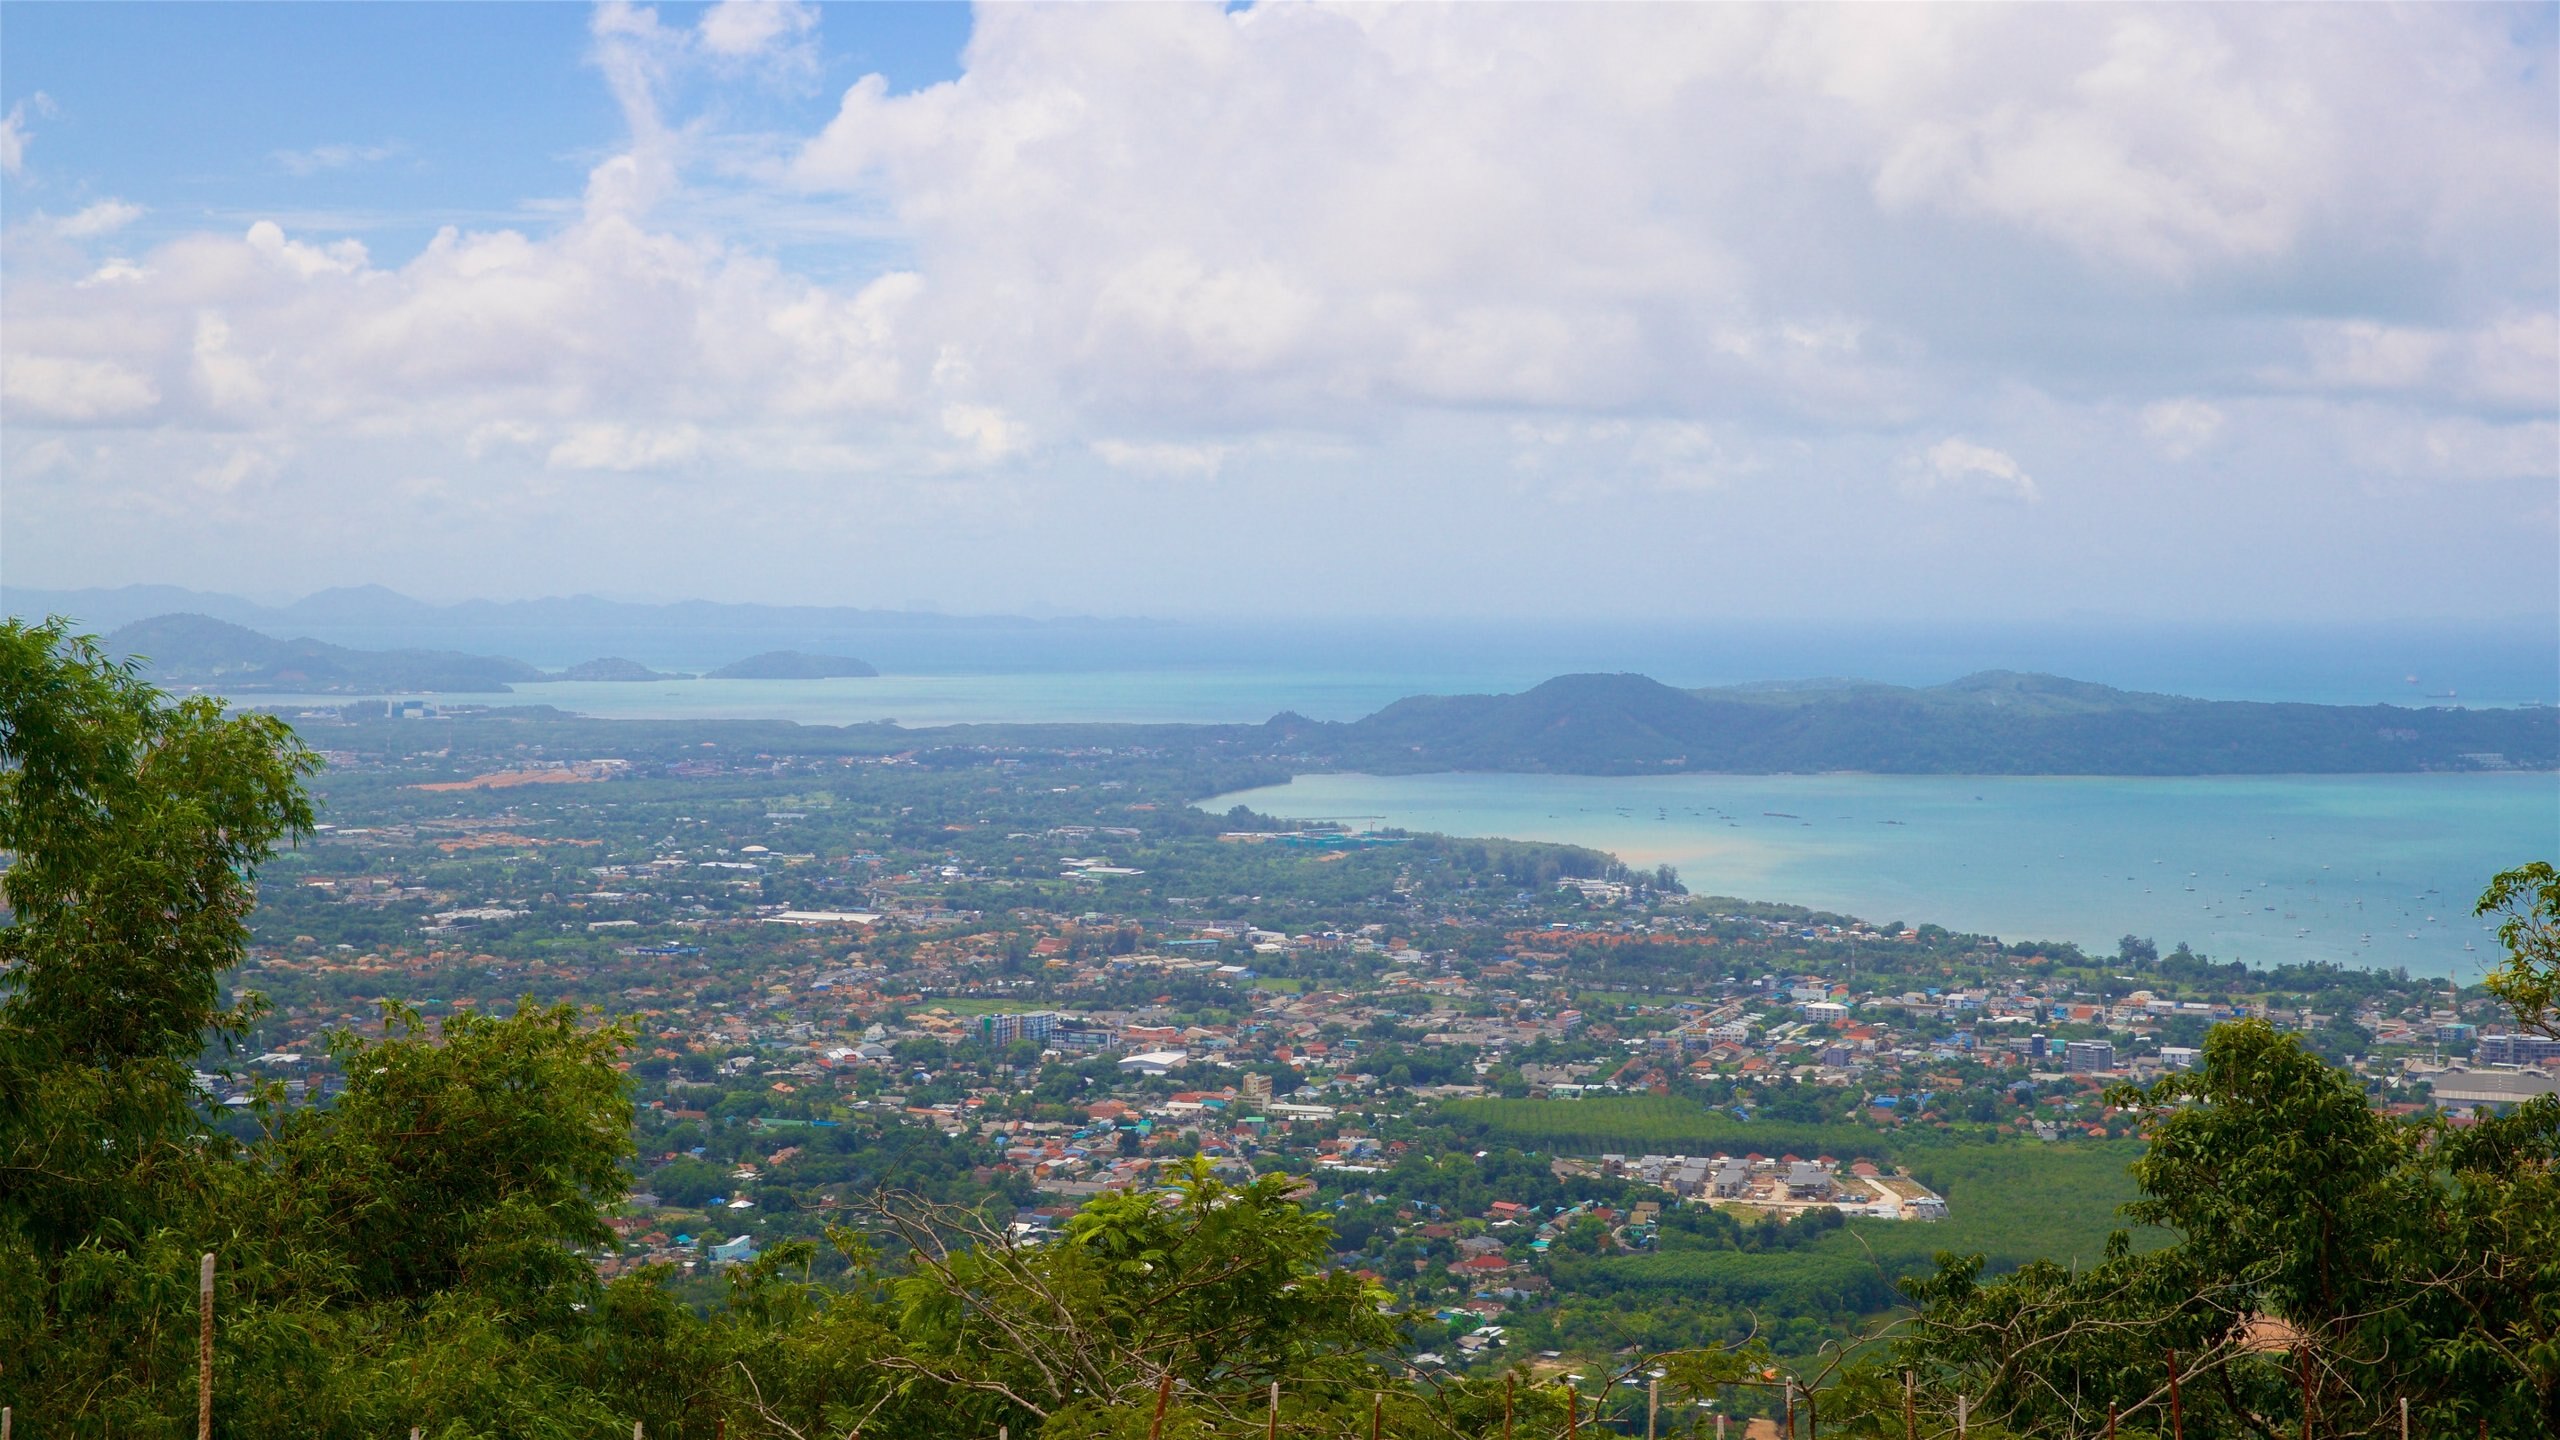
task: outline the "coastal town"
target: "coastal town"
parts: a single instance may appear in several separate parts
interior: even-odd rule
[[[855,1229],[883,1190],[1001,1211],[1030,1244],[1097,1193],[1155,1186],[1185,1166],[1297,1176],[1334,1219],[1338,1262],[1374,1279],[1417,1323],[1419,1352],[1446,1362],[1556,1333],[1538,1324],[1573,1292],[1676,1259],[1706,1219],[1816,1250],[1831,1227],[1997,1224],[2025,1198],[1977,1183],[1940,1188],[1958,1140],[2032,1168],[2035,1155],[2130,1144],[2141,1118],[2119,1090],[2193,1067],[2208,1026],[2250,1017],[2305,1034],[2398,1113],[2495,1107],[2560,1087],[2560,1043],[2503,1031],[2483,997],[2424,979],[2321,967],[2253,971],[2128,936],[2116,955],[1690,895],[1675,875],[1632,871],[1594,853],[1299,825],[1193,808],[1145,754],[717,755],[699,743],[558,760],[513,729],[480,741],[458,726],[426,750],[398,723],[346,726],[354,744],[332,750],[323,828],[268,872],[256,954],[238,981],[273,1004],[250,1054],[207,1086],[240,1106],[264,1083],[295,1100],[328,1093],[327,1031],[377,1027],[385,1002],[434,1015],[564,998],[628,1024],[638,1153],[606,1273],[655,1264],[704,1278],[786,1241]]]

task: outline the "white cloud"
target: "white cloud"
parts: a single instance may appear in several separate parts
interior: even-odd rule
[[[2142,411],[2141,420],[2145,435],[2162,455],[2177,462],[2189,459],[2216,441],[2225,426],[2226,416],[2221,409],[2199,398],[2184,397],[2151,404]]]
[[[55,232],[67,238],[82,239],[106,234],[121,228],[146,213],[143,207],[114,199],[108,199],[91,204],[71,216],[54,223]]]
[[[16,177],[23,173],[26,151],[33,136],[26,123],[30,114],[41,115],[52,113],[54,104],[44,92],[36,92],[11,107],[0,119],[0,175]]]
[[[1018,399],[1070,403],[1111,434],[1146,416],[1183,427],[1342,426],[1413,406],[1506,407],[1909,425],[1962,386],[1947,363],[2048,322],[2055,304],[2098,305],[2134,324],[2168,295],[2212,276],[2247,287],[2274,265],[2318,265],[2438,247],[2447,225],[2548,279],[2550,166],[2513,141],[2549,140],[2549,116],[2479,67],[2504,40],[2497,26],[2439,12],[2058,9],[1362,8],[1317,6],[993,7],[980,15],[963,79],[900,96],[874,76],[847,89],[837,118],[792,161],[800,185],[889,207],[933,288],[919,318]],[[2474,143],[2421,145],[2372,98],[2386,79],[2430,131]],[[2505,187],[2451,183],[2454,174],[2495,173]]]
[[[146,278],[148,272],[128,259],[117,257],[107,260],[88,275],[74,282],[75,287],[83,289]]]
[[[2093,260],[2179,279],[2206,265],[2280,255],[2291,248],[2315,209],[2351,175],[2336,148],[2342,128],[2329,106],[2352,97],[2325,94],[2261,47],[2277,37],[2205,12],[2147,9],[2107,12],[2084,27],[2054,27],[2025,16],[2003,36],[1966,22],[1966,56],[1980,66],[1998,55],[2016,56],[2039,30],[2058,43],[2052,64],[2010,71],[2009,82],[1965,102],[1941,89],[1916,105],[1890,106],[1904,121],[1875,172],[1875,194],[1889,210],[1923,206],[1994,218],[2059,241]],[[1866,11],[1831,11],[1827,22],[1843,27],[1867,25]]]
[[[2347,415],[2341,428],[2349,462],[2368,473],[2405,481],[2468,483],[2560,479],[2560,424],[2547,420],[2501,423],[2466,416],[2426,417],[2395,409],[2362,408]]]
[[[968,443],[971,457],[980,462],[1000,461],[1021,453],[1027,447],[1027,438],[1021,425],[997,407],[954,401],[943,406],[940,418],[942,429],[949,437]]]
[[[221,495],[230,495],[252,482],[269,478],[277,472],[281,462],[278,456],[253,445],[243,444],[230,447],[219,460],[196,469],[189,478],[201,489]]]
[[[702,46],[708,53],[727,58],[742,58],[769,54],[799,41],[815,29],[819,18],[814,6],[794,0],[721,0],[703,13],[696,29]]]
[[[546,462],[550,469],[624,472],[663,469],[692,460],[702,450],[703,434],[696,426],[644,427],[605,423],[577,425],[549,451]]]
[[[2428,381],[2448,343],[2442,332],[2358,320],[2321,323],[2308,327],[2305,339],[2309,354],[2305,377],[2310,384],[2324,388],[2356,390],[2396,390],[2416,387]]]
[[[1091,451],[1113,468],[1139,474],[1169,478],[1215,478],[1233,452],[1232,446],[1135,442],[1105,438],[1091,442]]]
[[[1906,456],[1900,470],[1904,492],[1917,496],[1948,494],[2031,503],[2042,499],[2038,485],[2011,456],[2001,451],[1952,436],[1915,455]]]
[[[2471,393],[2485,402],[2547,412],[2560,406],[2560,313],[2548,310],[2502,317],[2474,331],[2463,343],[2466,378]]]
[[[0,396],[10,418],[23,422],[84,424],[132,418],[157,406],[161,395],[149,376],[111,361],[26,353],[13,350],[0,360]]]
[[[2346,474],[2410,482],[2525,475],[2560,406],[2560,207],[2551,70],[2501,13],[2478,8],[1384,7],[1312,4],[984,8],[957,80],[900,94],[864,78],[818,135],[733,134],[734,86],[794,73],[821,39],[806,6],[717,5],[686,25],[628,3],[593,11],[589,57],[630,132],[547,227],[442,232],[419,253],[374,253],[316,218],[185,236],[103,263],[57,221],[10,230],[4,317],[9,428],[133,426],[117,459],[83,465],[134,490],[228,468],[249,434],[275,485],[427,474],[453,514],[531,513],[546,470],[591,471],[769,476],[815,501],[866,484],[866,513],[909,491],[1036,531],[1107,489],[1178,477],[1226,511],[1334,473],[1348,495],[1432,493],[1432,545],[1563,539],[1468,497],[1508,489],[1632,502],[1578,507],[1587,526],[1617,511],[1662,512],[1625,538],[1797,534],[1858,503],[1860,479],[1892,467],[1912,494],[2034,501],[2042,491],[2014,454],[2072,482],[2034,523],[2163,509],[2162,549],[2200,512],[2160,497],[2205,482],[2309,502]],[[374,147],[320,146],[279,164],[366,164]],[[2213,451],[2236,463],[2183,471],[2157,464]]]
[[[278,150],[273,157],[279,166],[292,175],[306,177],[323,172],[370,166],[399,154],[399,147],[389,144],[362,145],[346,143],[328,143],[300,150]]]

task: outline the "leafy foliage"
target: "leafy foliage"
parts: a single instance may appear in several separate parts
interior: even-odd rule
[[[2159,1429],[2173,1356],[2188,1380],[2182,1400],[2199,1433],[2354,1435],[2378,1429],[2404,1396],[2435,1434],[2487,1424],[2498,1434],[2547,1434],[2560,1412],[2560,1103],[2547,1098],[2467,1127],[2394,1119],[2371,1108],[2355,1081],[2261,1021],[2217,1027],[2195,1072],[2115,1095],[2152,1115],[2151,1148],[2133,1169],[2142,1193],[2127,1216],[2174,1232],[2176,1243],[2138,1254],[2120,1234],[2101,1263],[2085,1269],[2040,1261],[1995,1284],[1981,1283],[1981,1256],[1941,1256],[1938,1273],[1905,1286],[1923,1310],[1899,1358],[2021,1434],[2088,1434],[2112,1407]]]
[[[2501,916],[2500,938],[2509,956],[2485,981],[2488,989],[2510,1008],[2519,1027],[2560,1039],[2560,872],[2549,862],[2538,861],[2497,874],[2475,907],[2475,914]]]

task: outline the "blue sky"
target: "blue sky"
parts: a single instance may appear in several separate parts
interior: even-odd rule
[[[585,66],[593,47],[588,9],[571,3],[411,4],[36,3],[8,10],[0,110],[44,95],[42,186],[13,187],[11,201],[67,209],[100,196],[152,195],[152,211],[126,233],[150,239],[274,218],[365,237],[382,261],[407,259],[444,223],[540,225],[555,220],[595,166],[629,138],[613,96]],[[967,5],[890,2],[818,10],[821,66],[807,74],[700,95],[729,127],[779,132],[823,126],[844,86],[877,71],[898,94],[957,77],[971,19]],[[705,5],[660,6],[670,24],[698,24]]]
[[[437,598],[565,592],[1126,612],[1996,617],[2079,612],[2252,619],[2551,614],[2560,581],[2560,126],[2552,7],[1360,7],[803,5],[12,5],[0,11],[0,561],[15,585],[173,582],[270,594],[373,580]]]

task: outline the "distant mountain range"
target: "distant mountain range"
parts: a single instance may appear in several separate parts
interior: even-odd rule
[[[353,648],[309,638],[280,639],[235,623],[200,614],[174,612],[132,622],[105,636],[101,643],[114,655],[144,659],[146,674],[157,683],[238,692],[420,692],[462,694],[508,693],[514,683],[556,680],[641,682],[691,678],[659,672],[625,658],[603,656],[552,673],[515,659],[442,650]],[[877,671],[860,660],[783,651],[758,655],[713,673],[732,678],[790,679],[877,675]]]
[[[170,586],[136,585],[72,590],[0,589],[0,607],[18,616],[69,615],[89,630],[105,630],[172,613],[191,613],[271,631],[321,629],[560,632],[643,627],[719,631],[787,631],[958,630],[1035,627],[1146,627],[1162,623],[1073,617],[969,616],[926,611],[725,603],[695,600],[652,604],[609,600],[585,595],[510,601],[470,600],[444,605],[421,601],[379,585],[331,588],[282,605],[268,605],[229,595]]]
[[[1637,674],[1567,674],[1517,694],[1408,697],[1354,722],[1320,722],[1286,713],[1261,726],[1149,726],[1148,744],[1193,736],[1231,755],[1245,749],[1300,770],[1552,772],[1607,775],[1663,772],[2172,775],[2388,772],[2560,768],[2560,709],[2351,706],[2204,700],[2125,690],[2043,674],[1991,670],[1930,688],[1830,679],[1683,691]],[[132,622],[105,638],[111,652],[148,657],[148,674],[159,683],[251,694],[263,691],[505,693],[513,684],[560,679],[652,681],[676,678],[625,658],[599,658],[552,672],[515,659],[436,648],[365,649],[308,638],[282,639],[211,615],[172,612]],[[877,674],[871,665],[844,655],[774,649],[709,671],[718,678],[790,679]],[[950,735],[1077,733],[1101,744],[1134,726],[962,726]]]
[[[1563,676],[1518,694],[1407,698],[1353,723],[1324,723],[1284,714],[1265,726],[1272,748],[1297,766],[1401,773],[1454,770],[1618,774],[1665,772],[2176,775],[2560,768],[2560,708],[2478,710],[2210,701],[2126,691],[2047,675],[1987,672],[1926,689],[1831,680],[1689,691],[1631,674]]]

